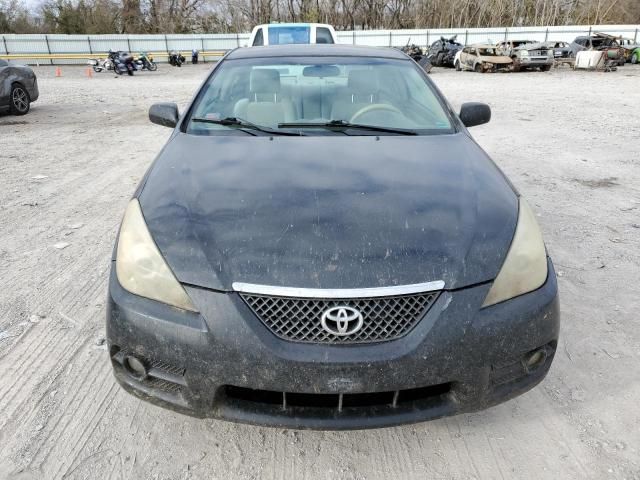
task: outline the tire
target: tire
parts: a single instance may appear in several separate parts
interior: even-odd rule
[[[459,61],[456,61],[454,66],[456,71],[462,71],[462,69]]]
[[[147,67],[149,71],[156,71],[158,67],[156,63],[154,62],[149,62]]]
[[[439,53],[436,57],[436,60],[434,64],[435,66],[442,67],[443,65],[443,59],[444,55],[443,53]]]
[[[94,72],[98,73],[102,72],[102,67],[96,66],[98,65],[93,65],[92,67]]]
[[[127,73],[129,76],[133,76],[134,74],[133,69],[127,69]]]
[[[638,54],[636,53],[634,53],[631,58],[631,63],[633,64],[637,64],[640,59],[638,58]]]
[[[551,67],[551,65],[545,65],[540,68],[541,72],[546,72],[550,71]]]
[[[481,63],[476,63],[476,65],[474,67],[474,71],[478,73],[484,73],[484,70]]]
[[[30,104],[31,100],[28,91],[20,84],[17,83],[12,86],[10,94],[10,108],[13,115],[19,116],[24,115],[28,113],[30,109]]]

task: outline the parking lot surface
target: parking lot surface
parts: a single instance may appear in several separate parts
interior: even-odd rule
[[[114,381],[104,342],[105,298],[112,246],[127,201],[171,130],[149,124],[146,110],[155,101],[175,101],[184,106],[206,75],[211,65],[186,66],[181,69],[161,65],[158,72],[118,78],[106,73],[87,78],[83,67],[62,67],[62,77],[56,79],[53,67],[36,68],[42,94],[26,117],[0,116],[0,443],[0,479],[192,479],[396,479],[591,478],[640,479],[640,332],[636,315],[640,308],[640,67],[628,65],[613,73],[575,72],[565,67],[548,73],[480,74],[434,69],[431,77],[457,109],[463,101],[487,101],[494,111],[489,125],[471,129],[474,136],[535,209],[559,277],[563,327],[556,359],[547,380],[526,395],[486,411],[420,424],[379,430],[344,432],[292,431],[194,419],[146,404],[123,392]]]

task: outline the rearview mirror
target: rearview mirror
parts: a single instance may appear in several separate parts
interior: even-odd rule
[[[488,104],[472,102],[462,104],[459,116],[461,121],[466,127],[470,127],[487,123],[491,120],[491,110]]]
[[[149,110],[149,118],[152,123],[168,127],[173,128],[177,125],[179,117],[178,105],[174,103],[156,103],[151,106]]]
[[[335,77],[340,75],[340,70],[338,66],[332,65],[315,65],[311,66],[308,66],[303,69],[303,77],[313,77],[322,78],[331,77]]]

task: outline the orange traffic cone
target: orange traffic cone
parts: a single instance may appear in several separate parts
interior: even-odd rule
[[[62,72],[60,67],[56,67],[55,75],[56,77],[60,77],[62,76]]]
[[[86,70],[86,75],[88,78],[92,78],[93,76],[93,71],[91,67],[88,67]]]

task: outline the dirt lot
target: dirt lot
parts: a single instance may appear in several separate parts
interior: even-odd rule
[[[159,71],[122,79],[106,73],[87,79],[82,68],[63,67],[61,79],[49,68],[37,68],[42,95],[27,117],[0,116],[0,478],[23,479],[189,479],[262,479],[547,478],[640,479],[640,331],[636,315],[640,308],[640,68],[627,66],[614,73],[560,72],[484,75],[437,70],[431,76],[456,107],[468,100],[489,102],[494,112],[492,123],[472,130],[479,142],[502,167],[536,210],[559,275],[563,318],[559,351],[549,376],[540,386],[520,398],[483,412],[405,427],[355,432],[299,432],[192,419],[139,402],[116,386],[103,342],[107,274],[115,234],[129,196],[171,131],[147,122],[147,109],[154,101],[173,100],[186,103],[209,69],[207,65],[178,69],[161,66]]]

